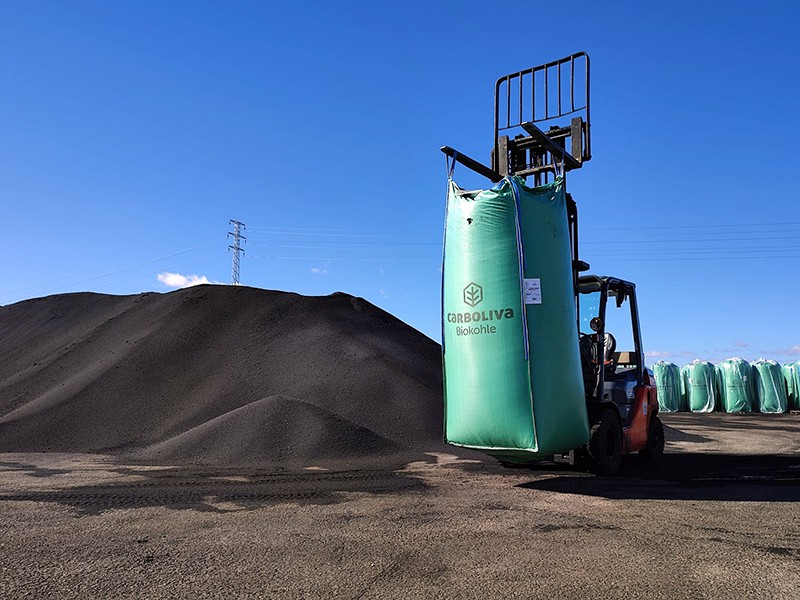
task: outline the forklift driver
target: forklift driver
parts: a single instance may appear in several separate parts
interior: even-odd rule
[[[600,332],[602,323],[599,317],[593,317],[590,322],[591,329],[597,333],[589,334],[581,334],[579,340],[582,369],[584,380],[584,386],[587,394],[593,393],[598,383],[598,365],[602,364],[606,371],[606,378],[613,375],[616,369],[615,361],[616,341],[613,335],[607,331],[602,336],[602,341]]]

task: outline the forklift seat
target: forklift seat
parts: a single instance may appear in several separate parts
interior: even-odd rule
[[[616,341],[614,337],[611,333],[607,332],[604,335],[603,346],[604,344],[604,349],[603,353],[604,359],[604,364],[608,365],[609,363],[613,364],[615,361]]]
[[[597,385],[598,367],[598,355],[602,356],[602,364],[607,373],[613,374],[616,368],[616,341],[612,334],[606,332],[603,337],[602,346],[602,350],[595,334],[580,334],[579,343],[582,370],[584,381],[584,386],[587,394],[591,394]]]

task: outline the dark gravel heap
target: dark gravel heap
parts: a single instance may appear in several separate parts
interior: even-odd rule
[[[249,464],[355,458],[441,447],[442,411],[441,349],[434,341],[363,299],[339,293],[324,297],[305,297],[296,294],[243,287],[199,286],[166,294],[149,293],[133,296],[115,296],[87,293],[57,295],[0,307],[0,452],[119,452],[159,461]]]

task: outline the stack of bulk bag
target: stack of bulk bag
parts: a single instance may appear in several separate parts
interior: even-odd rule
[[[660,411],[665,412],[675,412],[686,410],[682,393],[680,368],[672,362],[658,361],[653,366],[657,389],[657,393]]]
[[[686,392],[687,403],[690,411],[702,413],[713,412],[717,405],[716,373],[714,365],[707,361],[702,361],[698,359],[683,367],[681,371]]]
[[[716,369],[718,388],[720,392],[722,406],[725,412],[732,413],[753,412],[754,402],[753,398],[754,390],[752,383],[751,366],[743,359],[735,357],[726,360],[719,364]]]
[[[784,413],[787,409],[787,397],[784,377],[780,365],[775,361],[761,358],[752,364],[755,383],[757,411],[764,413]]]
[[[588,421],[578,342],[571,253],[563,178],[539,188],[528,188],[520,177],[506,177],[491,190],[463,191],[450,179],[446,213],[443,272],[443,359],[445,398],[445,442],[476,449],[508,462],[523,462],[580,447],[589,439]]]
[[[787,389],[787,402],[789,410],[800,410],[800,362],[796,363],[790,363],[783,365],[782,370]]]

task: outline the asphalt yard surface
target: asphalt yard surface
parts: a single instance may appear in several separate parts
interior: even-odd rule
[[[666,415],[668,452],[660,469],[645,468],[637,456],[626,457],[622,476],[598,477],[550,463],[534,469],[505,469],[476,455],[436,453],[400,468],[379,463],[311,464],[304,467],[214,467],[125,464],[115,457],[93,454],[0,453],[0,597],[105,598],[146,597],[397,598],[800,598],[800,416]]]

